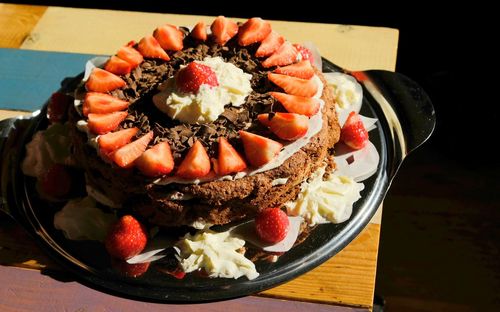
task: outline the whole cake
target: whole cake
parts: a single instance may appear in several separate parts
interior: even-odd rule
[[[211,26],[209,35],[203,22],[196,25],[192,31],[170,25],[158,27],[153,34],[122,48],[105,64],[104,69],[94,68],[78,94],[82,102],[72,117],[75,125],[88,128],[88,133],[74,130],[77,161],[85,168],[89,184],[95,191],[105,195],[113,205],[132,207],[151,223],[166,226],[188,225],[197,222],[221,224],[248,217],[253,217],[263,208],[280,206],[296,197],[301,183],[326,161],[332,166],[331,149],[339,139],[340,129],[336,116],[333,97],[321,74],[311,63],[311,53],[299,45],[293,45],[272,30],[270,23],[254,17],[241,26],[223,17],[218,17]],[[142,153],[159,146],[164,141],[170,163],[163,172],[153,158],[140,157]],[[87,144],[89,134],[98,144]],[[135,57],[133,65],[126,62]],[[158,170],[148,168],[158,166]]]

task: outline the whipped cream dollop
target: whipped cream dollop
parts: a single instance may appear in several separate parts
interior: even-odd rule
[[[358,111],[361,106],[363,94],[361,85],[357,82],[355,78],[349,75],[338,72],[332,73],[325,73],[324,75],[328,85],[332,87],[334,96],[337,104],[340,108]]]
[[[111,214],[105,213],[100,209],[96,207],[96,201],[91,197],[88,196],[83,198],[72,199],[58,212],[54,215],[54,228],[61,230],[66,238],[72,240],[91,240],[104,241],[109,227],[116,219],[115,215]]]
[[[242,276],[246,276],[250,280],[257,278],[260,274],[256,271],[255,264],[239,252],[245,244],[244,240],[232,236],[229,231],[219,233],[209,230],[198,231],[195,235],[188,234],[175,245],[181,259],[180,264],[183,270],[187,273],[202,269],[211,277],[233,278],[236,279]]]
[[[158,109],[165,113],[172,118],[187,123],[207,123],[215,121],[224,111],[224,106],[230,104],[237,107],[242,105],[252,90],[250,83],[252,76],[234,65],[226,62],[220,57],[207,57],[202,61],[196,61],[196,62],[210,67],[214,72],[217,78],[218,86],[210,86],[206,84],[201,85],[197,93],[184,93],[178,90],[175,77],[170,77],[160,88],[161,92],[157,94],[153,97],[153,101]]]
[[[325,223],[340,223],[350,219],[353,204],[361,197],[360,194],[364,187],[362,183],[355,182],[352,178],[332,173],[324,180],[325,167],[321,167],[306,181],[301,186],[301,190],[296,200],[285,204],[289,215],[296,216],[302,216],[310,226]]]

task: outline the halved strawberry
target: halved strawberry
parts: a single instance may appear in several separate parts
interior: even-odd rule
[[[369,135],[360,117],[356,112],[352,111],[349,115],[341,130],[341,140],[350,147],[354,149],[360,149],[364,147],[367,143],[369,139]]]
[[[217,168],[216,173],[221,176],[242,171],[247,168],[247,166],[243,158],[231,145],[224,137],[219,137],[218,144],[219,142],[218,151],[218,155],[217,166],[214,166],[214,169]]]
[[[210,171],[210,160],[208,154],[203,146],[200,141],[196,141],[190,149],[177,170],[176,175],[183,178],[190,179],[200,178],[206,176]]]
[[[124,129],[114,132],[112,132],[99,136],[98,139],[99,148],[101,153],[106,155],[111,153],[125,145],[129,143],[139,130],[139,129],[137,127]]]
[[[286,140],[296,140],[304,136],[307,132],[309,124],[309,120],[306,116],[293,113],[278,113],[280,112],[269,115],[270,114],[262,114],[258,115],[258,120],[262,122],[264,125],[269,126],[271,131],[280,138]]]
[[[87,82],[86,83],[86,88],[88,91],[103,92],[107,92],[112,91],[118,88],[124,87],[127,84],[124,80],[112,73],[102,69],[98,68],[94,68],[91,73]]]
[[[159,27],[153,32],[153,35],[163,49],[173,51],[179,51],[183,49],[183,42],[184,34],[179,30],[177,26],[167,24]]]
[[[288,94],[301,96],[306,97],[311,97],[315,95],[318,89],[317,85],[313,79],[303,79],[289,76],[285,75],[270,73],[269,71],[268,75],[268,79],[275,84],[284,90]]]
[[[199,21],[193,29],[190,34],[193,38],[202,41],[206,41],[207,37],[206,23],[203,21]]]
[[[181,69],[178,73],[176,77],[176,85],[179,90],[185,93],[197,93],[201,85],[206,84],[210,86],[219,86],[218,82],[217,77],[215,73],[212,68],[206,65],[199,63],[195,62],[191,62],[185,67]]]
[[[274,31],[271,31],[268,35],[261,43],[255,54],[258,57],[264,57],[268,56],[272,54],[279,49],[281,45],[285,42],[285,38]]]
[[[255,17],[248,20],[239,28],[238,35],[238,43],[242,46],[246,46],[257,42],[261,42],[268,36],[271,31],[271,24],[259,17]]]
[[[266,68],[277,66],[283,66],[288,65],[293,63],[297,61],[298,52],[292,45],[290,42],[285,42],[270,56],[262,62],[262,66]]]
[[[270,92],[269,94],[280,102],[285,108],[288,112],[303,115],[310,117],[314,115],[319,111],[320,105],[319,100],[315,98],[298,96],[279,92]]]
[[[116,129],[120,124],[126,118],[128,114],[127,112],[111,112],[113,113],[101,114],[94,114],[92,113],[88,114],[88,127],[91,132],[99,135],[107,133]]]
[[[223,16],[218,16],[211,25],[211,29],[212,33],[215,43],[220,45],[224,45],[232,38],[238,33],[238,26],[235,22],[230,20]]]
[[[274,72],[278,74],[282,74],[294,77],[305,79],[309,79],[313,77],[314,75],[314,70],[311,64],[308,60],[304,60],[297,63],[282,67],[278,67]]]
[[[134,164],[135,160],[139,158],[145,151],[149,143],[153,137],[153,132],[151,131],[138,139],[118,149],[109,156],[119,167],[126,168],[130,168]]]
[[[241,130],[239,133],[244,147],[245,155],[250,164],[256,167],[260,167],[273,160],[279,153],[283,145],[280,143],[265,137],[251,133]]]
[[[174,161],[170,147],[168,141],[164,141],[157,144],[151,148],[147,150],[137,159],[135,164],[140,171],[145,175],[150,177],[154,177],[167,174],[173,170],[174,166]]]
[[[162,59],[166,61],[170,60],[170,58],[166,52],[163,49],[158,42],[153,36],[149,35],[141,39],[137,47],[138,51],[145,57]]]
[[[143,62],[143,57],[139,51],[130,46],[124,46],[119,49],[117,53],[117,56],[121,59],[127,61],[131,66],[133,70],[135,68]],[[134,44],[135,46],[135,41]]]
[[[47,107],[47,118],[52,122],[60,122],[64,120],[66,116],[68,108],[73,98],[63,93],[59,92],[56,92],[52,94]]]
[[[104,68],[105,70],[115,74],[118,75],[125,75],[129,73],[132,69],[132,68],[131,64],[124,60],[116,56],[111,56],[111,57],[106,64]]]
[[[293,44],[293,45],[297,50],[301,56],[301,59],[304,60],[308,60],[311,64],[314,63],[314,58],[312,52],[307,48],[302,45],[298,44]]]
[[[119,99],[108,94],[101,93],[95,92],[87,92],[83,104],[83,108],[82,108],[84,116],[88,116],[89,113],[104,114],[123,110],[127,108],[129,104],[129,102]]]

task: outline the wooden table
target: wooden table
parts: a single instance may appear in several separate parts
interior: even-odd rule
[[[373,300],[381,217],[380,211],[358,237],[337,255],[310,272],[285,284],[252,296],[223,302],[198,305],[164,305],[139,302],[116,297],[96,291],[64,277],[66,272],[47,257],[21,228],[9,219],[0,214],[0,275],[3,285],[0,289],[0,311],[109,310],[138,310],[145,307],[149,309],[176,311],[200,310],[213,311],[230,309],[239,311],[266,310],[277,307],[281,310],[300,311],[308,309],[336,311],[371,310]],[[212,17],[63,8],[4,4],[0,4],[0,48],[14,48],[38,50],[100,54],[112,54],[122,45],[132,39],[138,39],[152,31],[156,26],[166,22],[178,25],[192,25],[201,20],[211,23]],[[397,52],[398,31],[394,29],[343,25],[273,21],[273,28],[293,42],[313,41],[320,49],[323,56],[343,67],[354,70],[369,69],[379,69],[394,70]],[[18,115],[16,111],[0,110],[0,119]]]

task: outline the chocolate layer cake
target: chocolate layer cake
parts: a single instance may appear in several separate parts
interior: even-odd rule
[[[335,109],[333,96],[321,73],[312,66],[319,86],[321,109],[315,116],[321,122],[319,131],[309,138],[307,143],[276,167],[260,172],[258,166],[251,165],[240,137],[241,130],[271,139],[285,146],[294,143],[290,140],[284,140],[258,120],[257,116],[264,114],[271,120],[276,113],[293,112],[270,92],[293,93],[269,79],[269,73],[278,72],[284,66],[306,61],[310,56],[302,46],[293,46],[280,37],[273,43],[280,42],[269,55],[259,51],[266,41],[262,39],[249,43],[241,35],[243,26],[239,25],[240,35],[234,34],[227,40],[228,35],[212,25],[212,33],[199,35],[198,25],[193,32],[181,27],[177,29],[182,39],[182,48],[169,48],[163,49],[168,56],[151,54],[144,46],[145,38],[138,44],[133,43],[126,47],[140,51],[145,59],[127,74],[118,70],[116,76],[121,78],[125,84],[111,90],[98,91],[128,103],[126,116],[112,132],[135,128],[139,129],[131,140],[136,141],[152,131],[154,137],[147,144],[148,149],[162,142],[168,142],[174,161],[174,168],[171,173],[153,177],[144,175],[133,165],[122,166],[113,160],[114,152],[106,155],[98,145],[88,143],[97,133],[81,131],[82,120],[88,121],[85,115],[85,94],[95,91],[88,81],[82,83],[76,93],[84,104],[75,107],[70,114],[73,127],[72,136],[74,141],[75,157],[86,173],[88,185],[96,192],[106,196],[106,204],[117,207],[130,207],[153,224],[164,226],[190,225],[196,222],[223,224],[240,219],[254,217],[259,210],[269,207],[279,207],[296,197],[300,189],[300,184],[325,163],[333,168],[332,148],[339,139],[340,130]],[[153,99],[188,64],[220,56],[224,62],[232,64],[251,76],[251,91],[245,98],[243,104],[236,106],[228,103],[215,121],[188,123],[172,118],[157,108]],[[212,161],[210,174],[194,179],[177,178],[176,172],[197,140],[201,142]],[[246,156],[247,169],[227,175],[217,175],[213,160],[218,158],[219,137],[225,138],[238,153]],[[151,38],[155,38],[163,45],[157,30]],[[290,60],[285,57],[291,50],[294,57]],[[99,136],[93,140],[99,142]]]

